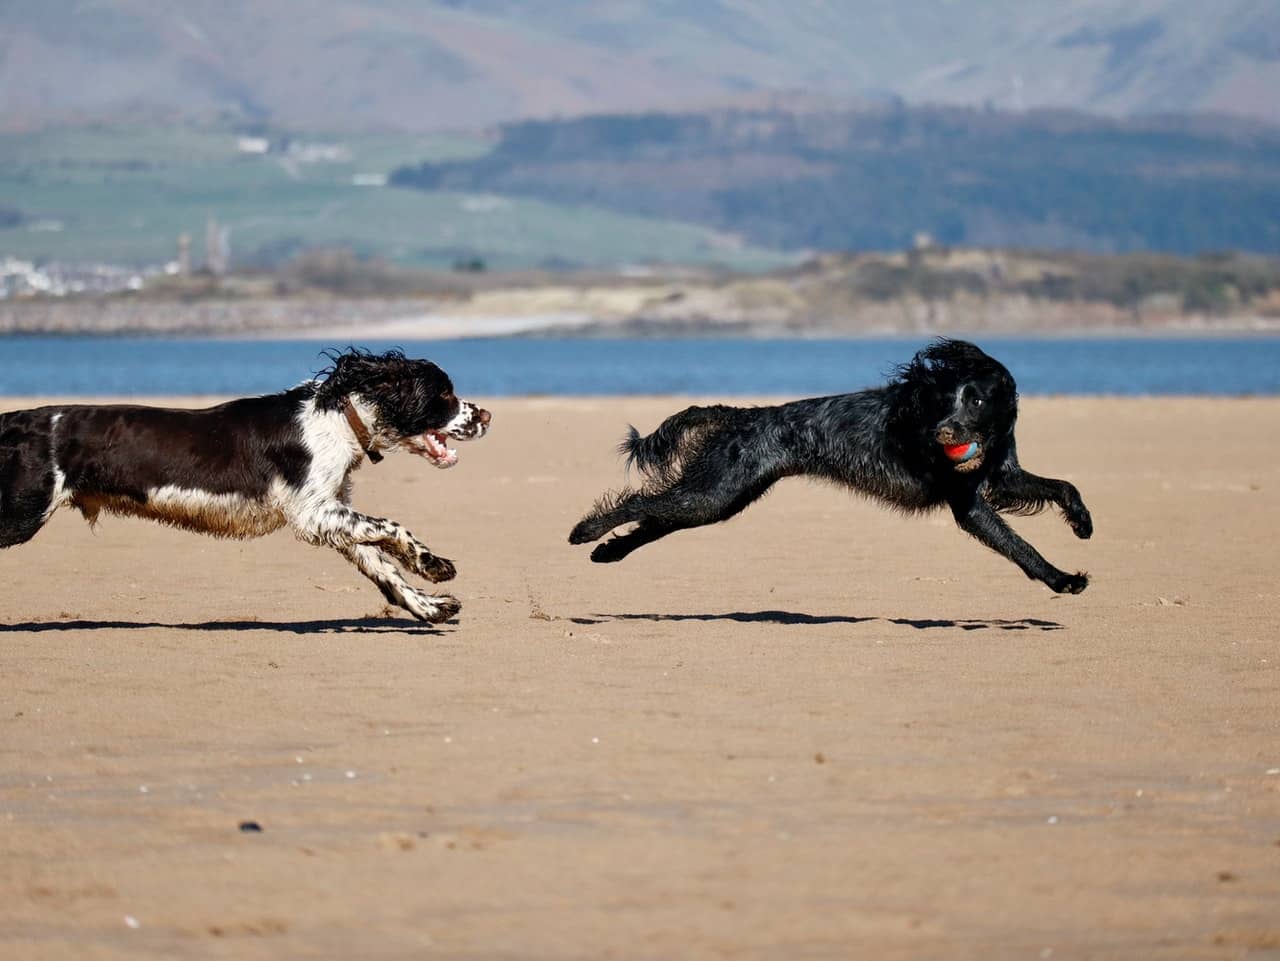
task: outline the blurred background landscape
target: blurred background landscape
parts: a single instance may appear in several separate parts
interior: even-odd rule
[[[456,336],[472,333],[883,333],[929,331],[1269,330],[1280,324],[1280,10],[1272,0],[1073,0],[937,0],[618,2],[470,0],[179,2],[55,0],[5,3],[0,21],[0,331],[300,332]]]

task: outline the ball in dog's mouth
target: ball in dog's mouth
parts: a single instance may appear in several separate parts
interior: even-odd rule
[[[407,438],[405,442],[412,452],[423,457],[439,468],[448,468],[453,466],[457,463],[458,457],[456,450],[450,449],[447,444],[447,435],[440,431],[428,430],[422,434]]]
[[[963,463],[970,460],[977,455],[980,449],[979,445],[975,442],[968,442],[966,443],[944,445],[944,453],[949,459],[958,464]]]

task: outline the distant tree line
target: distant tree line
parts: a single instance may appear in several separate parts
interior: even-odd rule
[[[1187,117],[1120,120],[1057,112],[1014,114],[968,109],[894,106],[875,110],[828,112],[742,111],[606,116],[506,125],[493,152],[473,160],[402,168],[392,173],[392,184],[428,190],[486,191],[690,221],[741,234],[754,243],[787,249],[882,250],[908,248],[922,232],[944,245],[1033,247],[1111,252],[1150,250],[1187,254],[1232,249],[1280,254],[1280,131],[1244,122]]]
[[[1098,302],[1137,311],[1158,297],[1183,313],[1227,314],[1265,299],[1280,288],[1280,259],[1239,253],[1207,253],[1192,258],[1152,253],[1109,254],[988,252],[991,256],[984,268],[953,264],[946,249],[914,250],[900,262],[869,256],[853,259],[846,273],[849,300],[893,301],[908,296],[944,301],[962,293],[984,297],[1017,294],[1040,300]],[[1008,262],[1008,271],[991,269],[993,264]],[[1035,261],[1036,270],[1027,270],[1027,261]]]

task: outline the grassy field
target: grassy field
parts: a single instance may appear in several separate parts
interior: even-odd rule
[[[42,260],[144,264],[174,259],[180,233],[191,235],[194,264],[204,263],[205,225],[211,216],[228,229],[233,263],[275,264],[306,248],[343,246],[365,257],[379,257],[403,264],[447,267],[462,259],[480,258],[492,269],[556,264],[598,266],[633,263],[720,263],[745,270],[776,266],[785,259],[775,252],[744,246],[702,227],[528,200],[459,193],[433,193],[355,184],[355,178],[384,175],[400,164],[465,158],[486,152],[489,144],[477,138],[381,134],[362,137],[290,134],[291,147],[264,154],[242,153],[232,130],[177,128],[83,128],[0,135],[0,208],[20,211],[24,222],[0,230],[0,255]]]

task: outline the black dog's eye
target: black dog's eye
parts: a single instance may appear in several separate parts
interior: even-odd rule
[[[974,407],[981,407],[985,401],[980,397],[976,397],[971,400]]]

